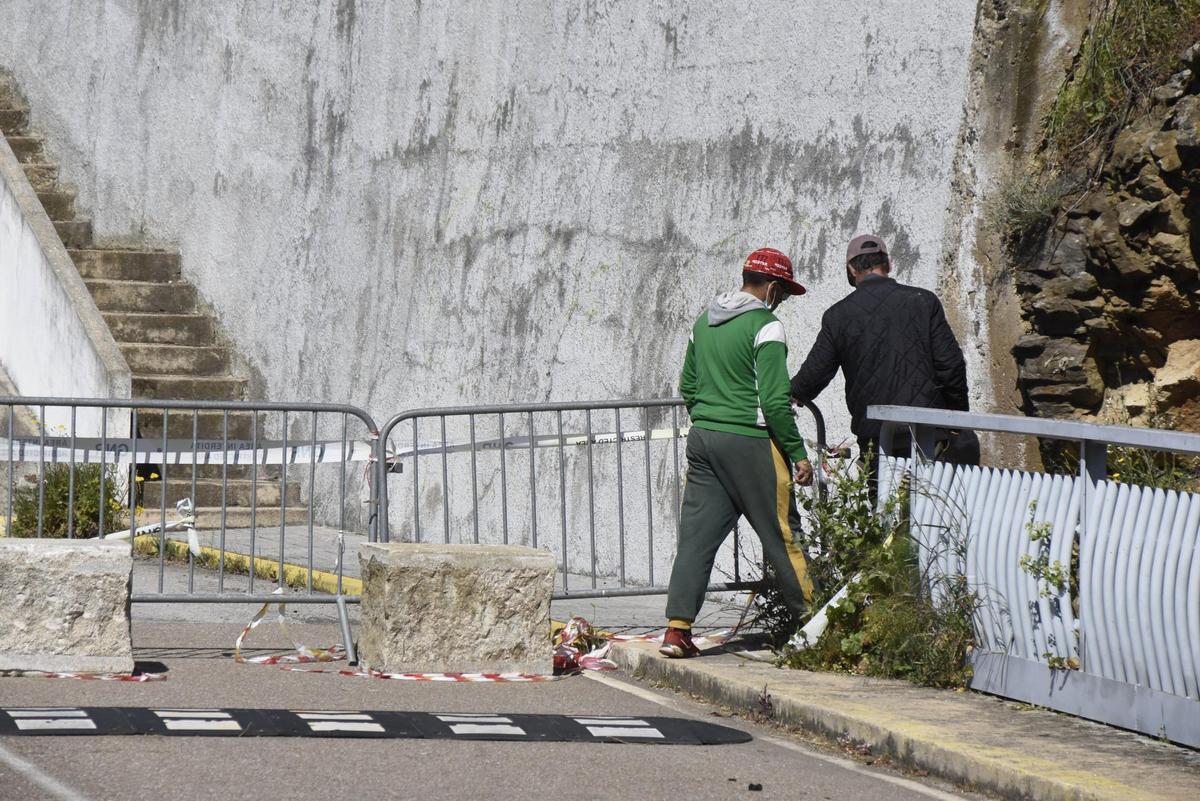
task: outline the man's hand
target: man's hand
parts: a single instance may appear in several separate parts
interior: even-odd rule
[[[809,459],[804,459],[794,463],[794,477],[795,483],[801,486],[807,486],[811,485],[813,478],[813,469]]]

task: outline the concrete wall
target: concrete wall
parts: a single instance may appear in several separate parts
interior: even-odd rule
[[[822,310],[848,292],[842,265],[844,243],[870,229],[891,240],[899,279],[936,289],[940,260],[961,228],[948,209],[976,12],[973,1],[916,4],[903,0],[667,2],[299,2],[192,4],[169,0],[73,0],[48,11],[38,0],[9,0],[0,6],[0,53],[31,102],[34,118],[103,238],[180,246],[185,277],[195,283],[261,377],[260,393],[270,398],[348,401],[380,418],[415,405],[673,395],[690,322],[715,293],[735,286],[745,253],[765,244],[791,252],[810,294],[781,308],[796,369],[815,336]],[[839,378],[821,399],[834,443],[850,434]],[[972,359],[975,400],[991,397],[982,359]],[[970,275],[955,282],[954,305],[970,295]],[[977,328],[963,327],[968,351],[977,352]],[[513,529],[521,529],[525,510],[513,508]],[[599,562],[613,565],[611,537]],[[496,507],[494,483],[483,500]]]
[[[379,415],[415,404],[664,394],[673,391],[688,324],[714,292],[731,287],[746,251],[768,243],[793,253],[811,294],[783,309],[795,367],[808,349],[822,310],[845,293],[840,250],[852,233],[873,228],[893,242],[900,279],[936,287],[954,146],[962,111],[975,10],[973,2],[915,5],[903,0],[799,3],[553,2],[248,2],[215,4],[76,0],[51,13],[37,0],[11,0],[0,6],[0,50],[32,103],[35,125],[43,129],[102,238],[158,241],[181,246],[185,270],[261,373],[267,397],[350,400]],[[838,438],[849,429],[837,385],[823,399]]]
[[[130,371],[80,276],[71,261],[7,141],[0,137],[0,371],[6,375],[0,389],[7,387],[25,396],[99,397],[130,397]],[[78,433],[96,434],[100,428],[98,411],[81,410],[77,419]],[[52,408],[45,410],[45,423],[51,427],[70,424],[69,410]],[[7,419],[8,409],[0,406],[0,415]],[[16,410],[15,414],[24,416],[29,410]]]

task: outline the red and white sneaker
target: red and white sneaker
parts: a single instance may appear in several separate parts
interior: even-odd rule
[[[693,643],[690,631],[672,627],[668,627],[659,650],[661,654],[670,658],[688,658],[698,656],[701,650]]]

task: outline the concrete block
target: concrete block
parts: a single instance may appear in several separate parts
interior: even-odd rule
[[[128,543],[69,540],[0,539],[0,664],[0,671],[19,670],[92,673],[131,673],[134,667],[130,629],[130,596],[132,560]]]
[[[556,564],[552,553],[519,546],[390,543],[361,545],[359,551],[363,589],[358,655],[364,667],[385,672],[513,672],[548,675],[552,670],[552,655],[549,641],[550,607]]]

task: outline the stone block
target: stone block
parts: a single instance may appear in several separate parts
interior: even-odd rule
[[[548,674],[553,670],[550,642],[550,604],[557,562],[550,552],[517,546],[390,543],[361,545],[359,552],[363,589],[358,654],[364,667],[385,672],[509,672]]]
[[[130,628],[130,593],[132,562],[129,543],[80,540],[0,538],[0,672],[13,670],[94,673],[131,673],[134,668]]]

